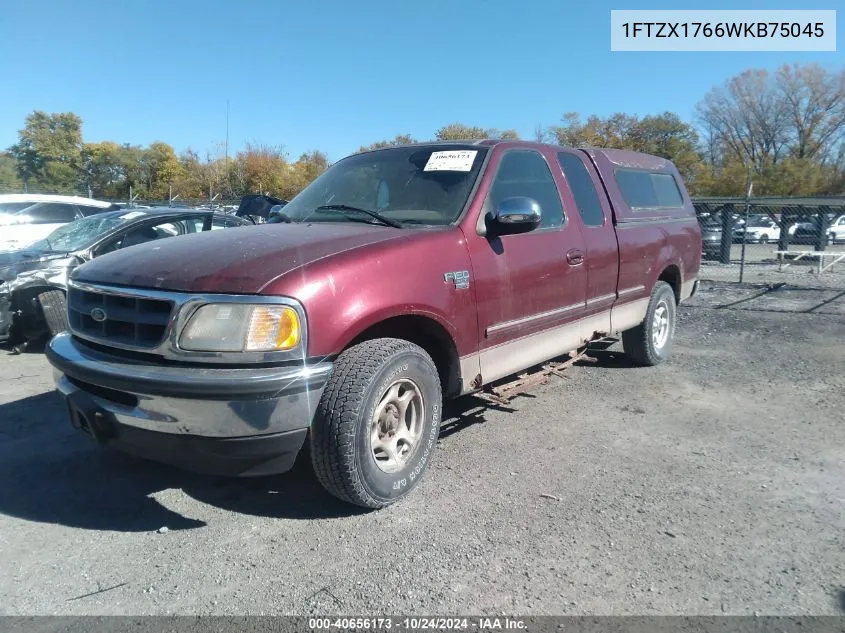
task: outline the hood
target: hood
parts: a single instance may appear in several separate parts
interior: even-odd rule
[[[38,251],[24,250],[0,252],[0,281],[12,281],[20,274],[31,271],[54,267],[60,265],[60,260],[66,260],[72,255],[65,253],[46,253]]]
[[[211,231],[164,239],[131,247],[101,256],[77,268],[72,278],[77,281],[189,292],[258,294],[271,281],[291,271],[324,257],[371,244],[404,238],[408,232],[404,230],[361,223],[319,223],[265,224],[220,231]]]
[[[13,251],[27,248],[42,237],[43,231],[37,233],[33,231],[30,224],[3,226],[0,232],[0,251]]]

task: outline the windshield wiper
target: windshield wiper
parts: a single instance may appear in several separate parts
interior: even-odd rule
[[[344,204],[329,204],[319,206],[314,209],[316,211],[320,210],[335,211],[349,211],[363,213],[373,218],[383,224],[395,228],[403,228],[402,224],[394,220],[388,218],[374,211]]]

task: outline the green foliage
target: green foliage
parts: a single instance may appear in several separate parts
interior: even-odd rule
[[[474,140],[488,139],[490,130],[484,128],[467,126],[461,123],[453,123],[440,128],[436,133],[434,138],[439,141]]]
[[[0,193],[7,191],[15,191],[23,188],[23,183],[19,176],[17,168],[17,162],[12,156],[4,152],[0,152]]]
[[[358,152],[363,152],[395,146],[417,143],[416,139],[410,135],[405,134],[403,135],[398,135],[391,140],[379,141],[359,148]]]
[[[73,189],[77,184],[81,161],[82,139],[82,120],[73,113],[48,114],[42,111],[35,111],[26,117],[24,129],[20,130],[18,143],[9,148],[9,154],[16,160],[18,173],[26,183],[36,186],[49,186],[61,189]]]

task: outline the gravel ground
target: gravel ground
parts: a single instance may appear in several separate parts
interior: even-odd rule
[[[229,480],[192,475],[95,447],[73,431],[53,390],[47,363],[38,351],[0,358],[0,614],[397,614],[401,613],[636,614],[840,614],[845,612],[845,304],[842,291],[708,284],[679,311],[679,327],[673,361],[657,368],[632,368],[614,347],[597,353],[598,363],[576,366],[505,408],[482,408],[478,399],[466,398],[451,405],[432,468],[411,498],[380,512],[357,512],[324,494],[304,466],[281,478]]]

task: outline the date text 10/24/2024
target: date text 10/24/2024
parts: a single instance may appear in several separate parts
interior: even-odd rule
[[[311,631],[349,630],[376,631],[400,630],[419,631],[448,630],[473,630],[484,631],[507,630],[525,630],[526,624],[523,619],[508,617],[459,617],[455,618],[439,617],[403,617],[399,618],[383,617],[366,617],[356,618],[352,617],[334,618],[327,617],[323,618],[309,618],[308,626]]]

